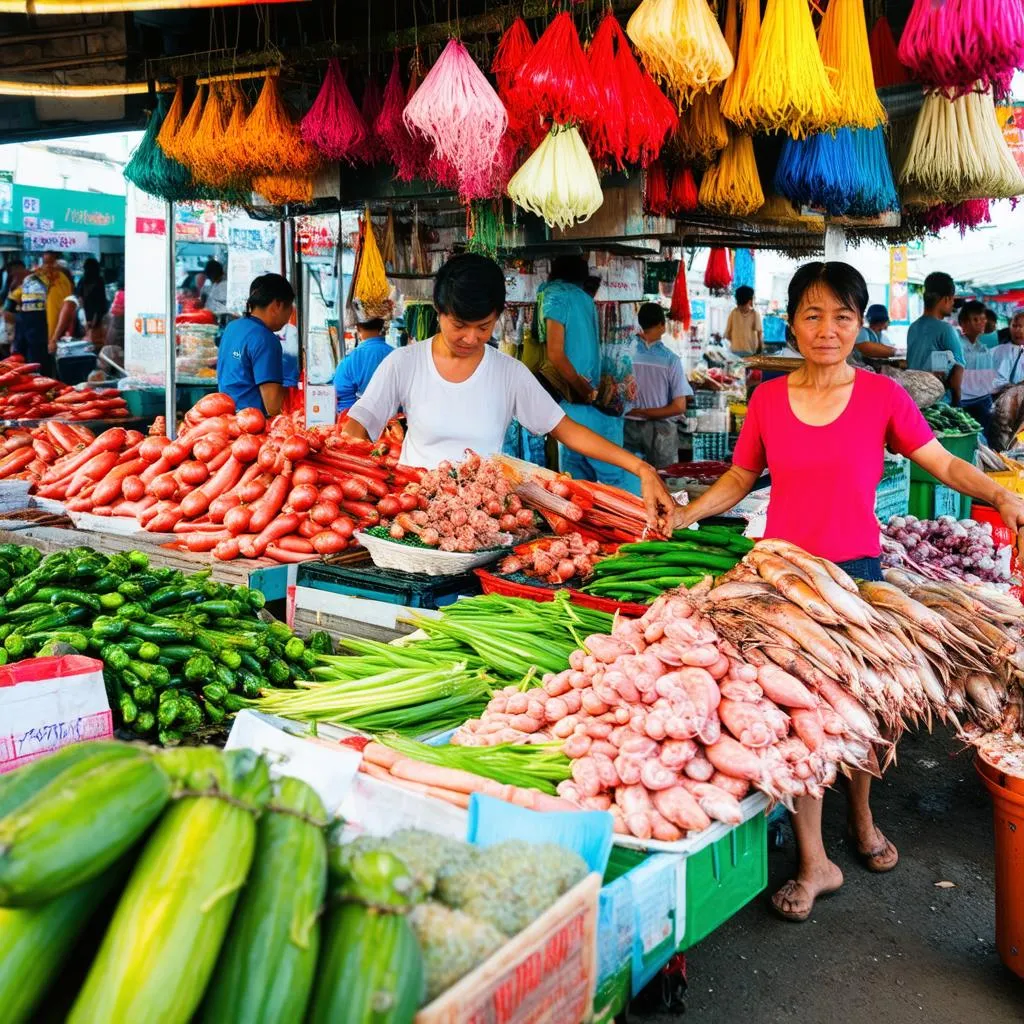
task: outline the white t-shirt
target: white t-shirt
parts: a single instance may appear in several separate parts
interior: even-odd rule
[[[221,315],[227,313],[227,282],[225,276],[218,282],[206,281],[201,291],[201,296],[204,300],[204,306],[207,310],[215,315]]]
[[[409,426],[401,454],[402,464],[432,469],[445,460],[456,462],[463,459],[468,448],[485,457],[501,451],[507,427],[514,418],[535,435],[549,434],[566,415],[521,362],[487,345],[482,359],[472,376],[462,383],[446,382],[439,373],[432,357],[432,343],[428,340],[395,351],[379,365],[364,394],[349,411],[349,416],[363,426],[371,438],[378,438],[391,417],[403,409]]]

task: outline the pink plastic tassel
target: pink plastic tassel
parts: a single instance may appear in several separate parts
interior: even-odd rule
[[[353,160],[358,149],[364,142],[368,133],[368,129],[348,89],[338,59],[331,59],[323,82],[315,101],[300,123],[302,138],[331,160]]]
[[[466,49],[459,41],[451,39],[407,106],[403,116],[407,126],[425,136],[433,144],[433,160],[455,168],[460,196],[464,199],[486,198],[494,194],[496,171],[500,171],[501,144],[508,124],[507,114],[500,99]]]
[[[410,181],[424,174],[431,151],[430,143],[420,135],[411,133],[402,119],[407,100],[406,91],[403,86],[399,60],[396,54],[388,81],[384,91],[382,107],[374,126],[376,134],[396,170],[396,177],[402,181]]]

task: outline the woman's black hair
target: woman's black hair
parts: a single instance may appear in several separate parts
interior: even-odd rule
[[[583,287],[591,275],[587,260],[583,256],[567,254],[555,257],[551,263],[549,274],[549,281],[563,281]]]
[[[956,291],[954,279],[948,273],[936,271],[926,276],[924,283],[924,309],[932,309],[942,300],[955,295]]]
[[[93,257],[87,257],[83,263],[83,270],[75,289],[75,294],[80,297],[84,297],[87,291],[103,283],[100,262]]]
[[[267,273],[256,278],[251,282],[249,295],[246,305],[246,313],[250,314],[255,310],[267,307],[277,300],[287,305],[293,303],[295,299],[295,292],[287,279],[277,273]]]
[[[789,285],[787,311],[790,324],[794,321],[797,310],[809,289],[818,284],[828,288],[843,305],[855,311],[862,320],[869,301],[868,287],[859,270],[846,263],[833,261],[823,262],[817,261],[803,265],[794,275]]]
[[[505,275],[501,267],[492,259],[476,253],[465,253],[451,257],[435,275],[433,291],[433,302],[438,313],[448,315],[464,323],[475,323],[501,313],[505,307]]]

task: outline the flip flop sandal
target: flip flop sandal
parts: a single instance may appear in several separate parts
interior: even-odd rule
[[[791,878],[770,898],[771,905],[775,913],[784,920],[797,923],[802,923],[809,919],[814,909],[815,904],[818,899],[825,899],[837,892],[839,887],[821,890],[815,898],[811,900],[810,905],[805,912],[795,911],[788,911],[779,906],[777,899],[785,892],[784,898],[790,897],[796,889],[804,889],[803,884]]]
[[[876,835],[883,840],[880,846],[868,851],[856,848],[856,855],[866,869],[874,873],[887,873],[891,871],[898,865],[899,855],[894,845],[880,833],[876,826]],[[849,837],[855,841],[851,832]]]

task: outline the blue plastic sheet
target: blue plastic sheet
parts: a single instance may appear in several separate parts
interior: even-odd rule
[[[473,794],[470,799],[467,841],[486,847],[514,838],[533,843],[554,843],[573,851],[583,858],[590,870],[604,874],[612,846],[613,824],[611,815],[602,811],[537,812],[480,794]]]

